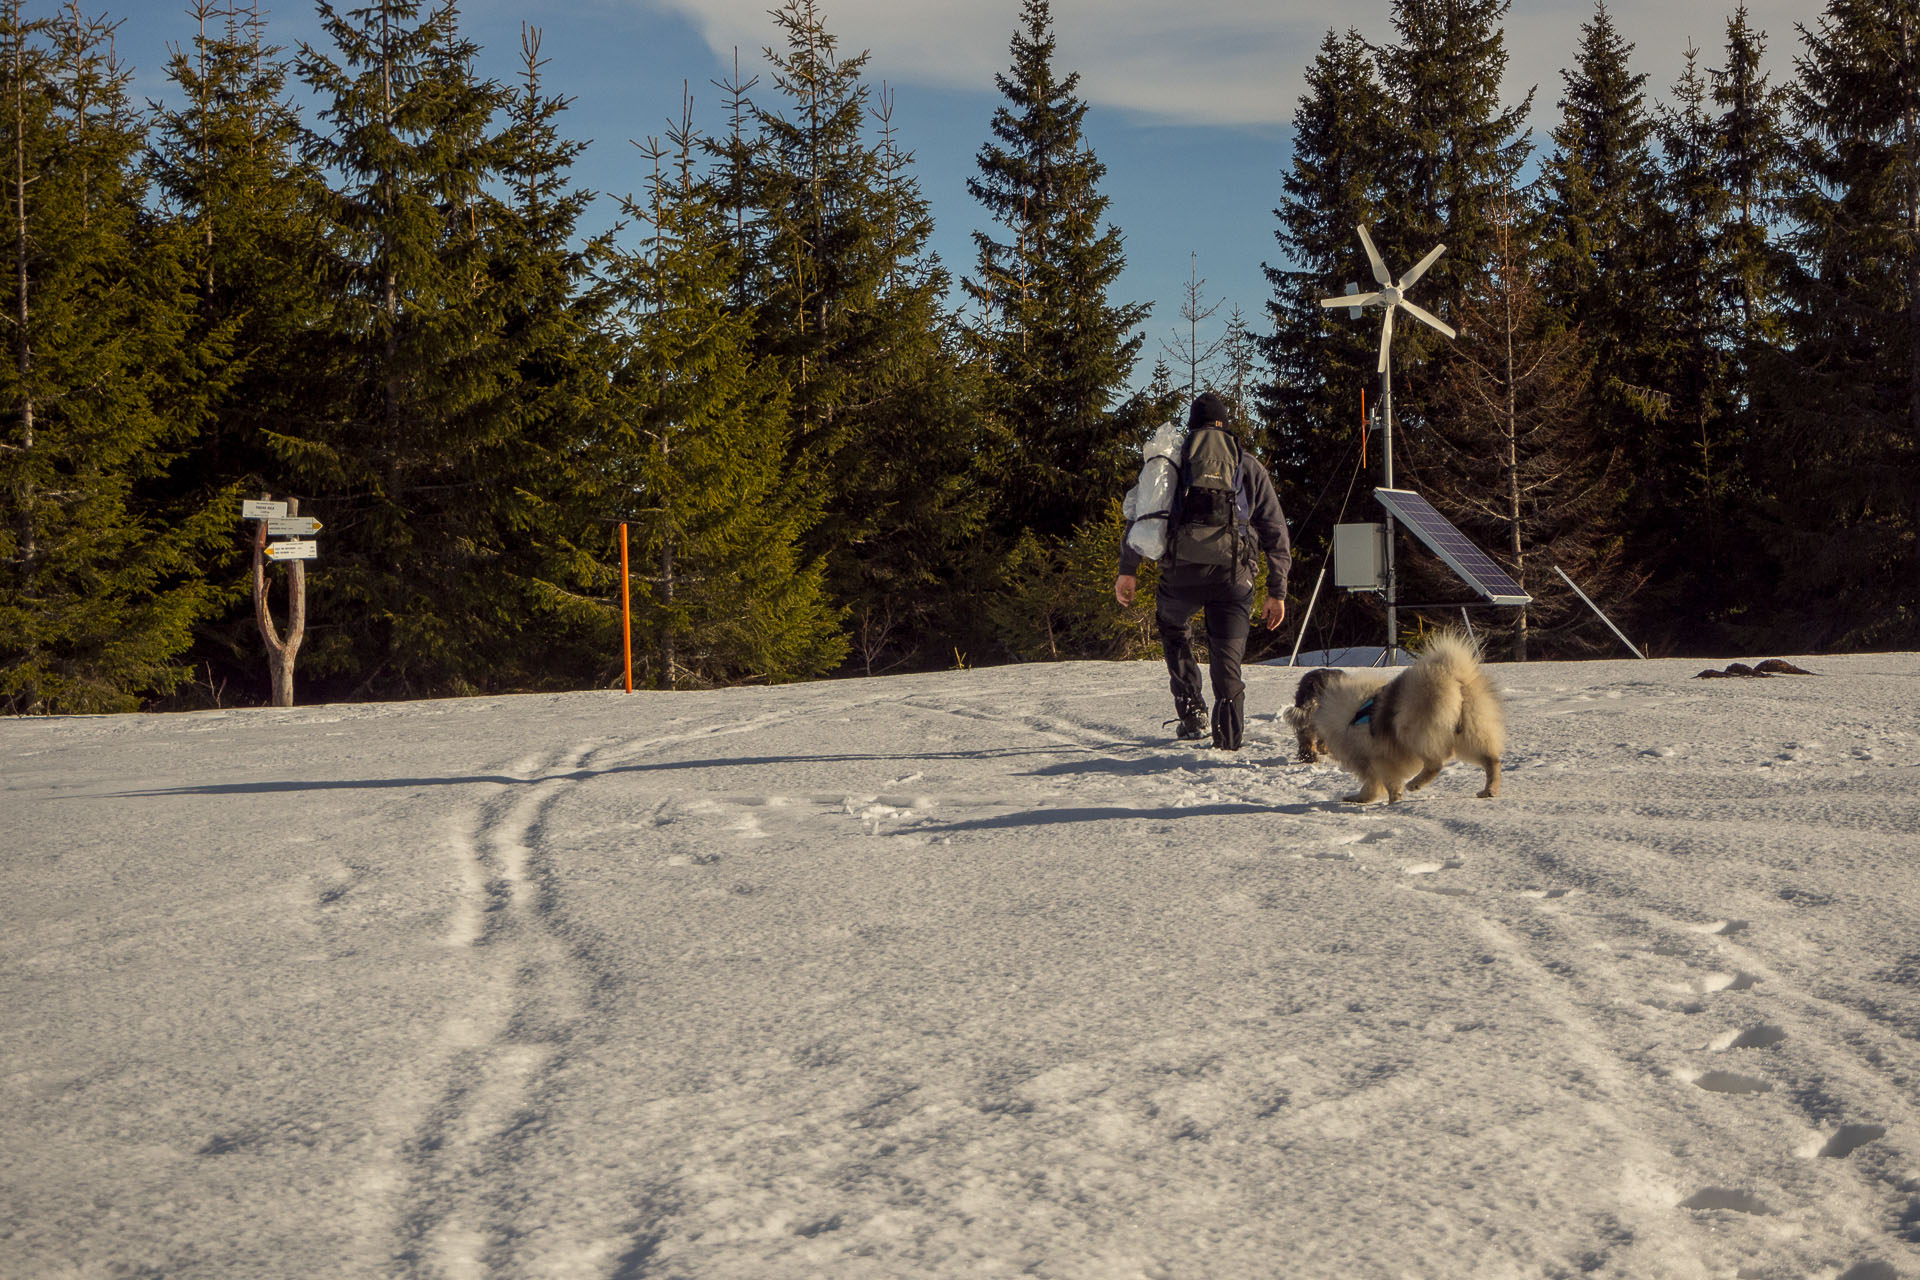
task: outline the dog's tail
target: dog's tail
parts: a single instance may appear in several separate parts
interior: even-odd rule
[[[1456,629],[1444,629],[1434,634],[1419,654],[1416,665],[1429,666],[1463,681],[1478,672],[1481,655],[1480,646],[1463,632]]]
[[[1452,753],[1456,735],[1478,740],[1488,737],[1488,726],[1483,723],[1492,691],[1480,670],[1478,646],[1463,633],[1448,629],[1434,636],[1402,678],[1407,684],[1404,706],[1395,710],[1396,729],[1405,745],[1426,759],[1444,759]],[[1494,711],[1493,735],[1498,738],[1498,711]]]

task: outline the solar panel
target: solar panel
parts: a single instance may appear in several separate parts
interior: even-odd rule
[[[1373,495],[1393,515],[1410,529],[1463,580],[1491,603],[1498,605],[1525,605],[1533,598],[1417,492],[1376,487]]]

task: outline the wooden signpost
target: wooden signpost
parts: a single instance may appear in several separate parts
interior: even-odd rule
[[[253,541],[253,593],[256,621],[267,647],[272,682],[273,706],[282,707],[294,706],[293,678],[297,654],[304,637],[306,614],[306,561],[317,559],[318,543],[311,538],[322,528],[318,519],[298,516],[298,498],[276,501],[264,498],[242,502],[242,520],[255,522]],[[269,604],[266,565],[268,561],[288,563],[289,601],[287,632],[283,640],[274,624]]]

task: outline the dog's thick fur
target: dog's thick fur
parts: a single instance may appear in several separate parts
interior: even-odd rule
[[[1464,635],[1449,631],[1437,635],[1413,663],[1389,681],[1379,676],[1338,673],[1322,685],[1310,725],[1336,762],[1361,781],[1360,791],[1342,798],[1350,803],[1398,802],[1404,790],[1416,790],[1431,782],[1448,761],[1457,758],[1483,767],[1487,781],[1480,798],[1498,796],[1505,729],[1500,697],[1480,669],[1476,647]],[[1375,700],[1366,720],[1355,723],[1369,697]]]
[[[1329,680],[1341,676],[1341,672],[1333,668],[1319,668],[1302,675],[1297,687],[1293,706],[1282,711],[1284,719],[1296,732],[1299,761],[1311,763],[1323,759],[1328,754],[1326,745],[1313,728],[1312,721],[1323,689]]]

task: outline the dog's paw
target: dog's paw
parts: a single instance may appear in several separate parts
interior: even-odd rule
[[[1498,794],[1498,790],[1490,787],[1483,789],[1477,793],[1477,798],[1496,798]]]

